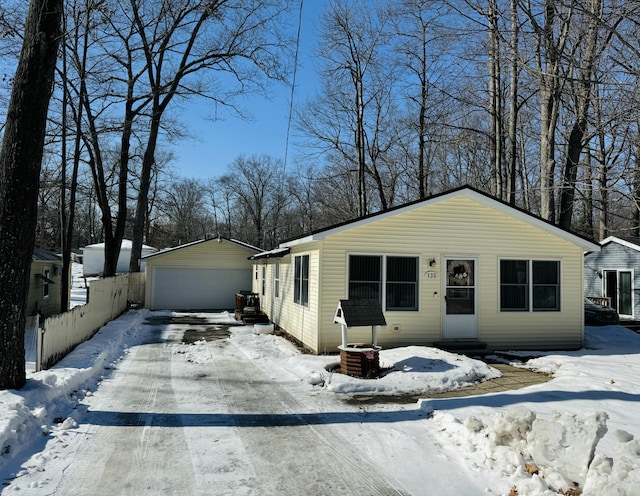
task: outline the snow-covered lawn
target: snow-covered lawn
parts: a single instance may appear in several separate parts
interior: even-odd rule
[[[513,391],[460,398],[430,398],[430,393],[459,387],[496,376],[496,370],[480,361],[426,347],[412,347],[384,350],[380,353],[381,366],[391,368],[381,380],[357,379],[326,371],[338,357],[302,355],[289,341],[275,335],[256,335],[250,326],[232,327],[231,340],[274,381],[284,385],[311,412],[334,412],[336,431],[369,458],[393,474],[405,490],[413,494],[431,494],[428,489],[452,481],[460,494],[476,494],[479,483],[485,494],[543,496],[561,494],[603,495],[640,495],[640,336],[619,326],[586,329],[587,347],[575,352],[526,353],[537,357],[519,365],[554,375],[549,382]],[[77,427],[76,406],[95,392],[101,381],[134,346],[141,345],[143,321],[156,313],[137,309],[110,323],[51,370],[31,374],[23,391],[0,391],[0,477],[7,486],[1,494],[13,493],[19,484],[20,477],[40,468],[46,470],[46,453],[45,441]],[[175,351],[187,358],[184,363],[214,363],[216,347],[202,340],[191,345],[175,343]],[[343,401],[354,394],[376,396],[416,394],[423,398],[417,403]],[[201,314],[221,323],[234,321],[229,314]],[[17,458],[30,460],[17,470],[12,461]],[[354,415],[361,415],[363,422],[353,422]]]
[[[93,280],[100,279],[97,277],[91,277],[85,278],[83,275],[83,265],[75,262],[72,265],[72,283],[70,293],[70,308],[77,306],[86,304],[87,300],[87,296],[88,284]]]

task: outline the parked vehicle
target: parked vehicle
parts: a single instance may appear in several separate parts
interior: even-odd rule
[[[607,306],[602,306],[595,303],[590,299],[585,297],[584,301],[585,325],[593,326],[614,325],[619,324],[619,316],[615,309]]]

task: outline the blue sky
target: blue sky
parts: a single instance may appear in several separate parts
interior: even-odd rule
[[[228,165],[239,155],[267,154],[280,159],[285,159],[286,142],[291,87],[274,83],[270,89],[274,98],[267,100],[263,95],[249,96],[241,103],[243,107],[251,112],[254,118],[249,122],[227,114],[224,120],[213,122],[206,119],[211,113],[211,108],[204,107],[202,100],[195,101],[185,108],[181,118],[195,138],[188,138],[171,147],[175,157],[170,166],[177,175],[187,178],[207,179],[221,176],[227,172]],[[305,0],[303,6],[302,23],[300,39],[298,68],[294,98],[294,106],[301,103],[316,92],[316,80],[311,53],[314,48],[320,13],[325,0]],[[297,153],[295,146],[295,130],[291,127],[286,165],[291,168],[292,160]]]

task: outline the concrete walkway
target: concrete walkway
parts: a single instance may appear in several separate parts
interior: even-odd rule
[[[498,363],[491,363],[491,366],[499,370],[503,375],[498,378],[485,381],[472,386],[464,387],[455,390],[438,393],[430,394],[429,398],[444,398],[461,397],[484,394],[502,392],[510,390],[514,390],[533,385],[547,382],[552,378],[550,375],[534,372],[528,369],[516,367],[510,365]]]

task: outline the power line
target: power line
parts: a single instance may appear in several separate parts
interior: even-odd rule
[[[294,65],[290,99],[289,112],[286,136],[285,148],[284,165],[286,171],[288,153],[290,130],[292,120],[293,110],[294,93],[295,89],[297,72],[300,39],[302,19],[303,5],[304,0],[300,0],[299,17],[297,33],[296,47],[294,61]]]

